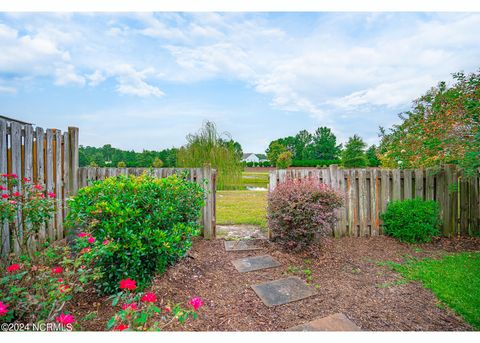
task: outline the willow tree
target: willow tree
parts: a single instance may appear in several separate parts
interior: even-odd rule
[[[177,166],[193,168],[198,167],[202,167],[206,164],[210,164],[212,168],[217,169],[217,189],[224,189],[229,186],[241,184],[241,175],[243,168],[238,150],[232,142],[230,135],[227,133],[218,133],[215,123],[207,121],[197,133],[187,135],[187,144],[179,149],[177,153]]]

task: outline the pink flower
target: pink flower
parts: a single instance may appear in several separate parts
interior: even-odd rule
[[[50,198],[55,198],[55,193],[51,192],[49,192],[48,195]]]
[[[23,178],[23,181],[25,182],[29,182],[32,180],[29,178]]]
[[[61,324],[64,325],[71,324],[75,322],[74,316],[70,314],[67,314],[63,313],[56,317],[56,321]]]
[[[63,279],[61,278],[60,278],[56,281],[59,283],[63,283]]]
[[[42,185],[38,184],[34,185],[33,187],[38,190],[42,190],[43,189]]]
[[[120,283],[120,289],[136,290],[136,281],[132,280],[128,278],[127,279],[121,280]]]
[[[8,194],[2,194],[2,198],[7,199],[8,198]]]
[[[0,175],[3,177],[7,177],[10,175],[5,173]]]
[[[203,304],[202,300],[198,297],[195,297],[190,300],[189,304],[192,305],[195,311],[202,306],[203,306]]]
[[[20,265],[18,264],[14,264],[10,265],[7,269],[8,272],[14,272],[20,269]]]
[[[109,243],[109,241],[107,240],[105,240],[101,243],[104,245],[110,244]]]
[[[21,196],[21,193],[17,191],[18,192],[14,192],[12,195],[17,197]]]
[[[7,314],[8,312],[8,310],[7,309],[9,305],[4,303],[0,301],[0,316],[3,316]]]
[[[0,190],[7,190],[7,188],[3,186],[0,186]]]
[[[118,325],[113,328],[113,331],[123,331],[128,329],[129,328],[128,325],[122,324]]]
[[[165,310],[166,313],[170,313],[171,311],[171,310],[170,306],[166,306],[164,310]]]
[[[134,310],[134,311],[138,309],[137,304],[135,303],[131,303],[129,304],[123,304],[122,306],[122,310]]]
[[[13,205],[17,203],[16,201],[12,200],[10,200],[9,203]]]
[[[155,294],[153,293],[146,293],[141,299],[141,301],[149,303],[153,303],[156,302],[157,299]]]
[[[59,274],[63,272],[63,271],[62,267],[58,266],[53,268],[52,268],[51,272],[53,273],[51,274]]]
[[[18,178],[17,174],[10,174],[10,177],[15,179]]]
[[[81,238],[88,237],[90,237],[90,234],[83,232],[82,232],[77,235],[77,236]]]
[[[95,238],[92,236],[91,235],[88,239],[88,243],[93,244],[95,242]]]

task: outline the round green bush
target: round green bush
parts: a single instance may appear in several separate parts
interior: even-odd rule
[[[108,241],[97,258],[96,265],[102,268],[102,277],[96,281],[97,288],[104,293],[113,293],[117,291],[119,281],[128,278],[136,279],[139,290],[147,286],[156,272],[163,272],[167,266],[185,255],[191,246],[192,238],[199,233],[199,220],[204,200],[204,192],[201,186],[175,175],[160,180],[145,174],[139,177],[122,175],[95,182],[90,186],[80,189],[75,197],[69,201],[70,211],[67,218],[67,226],[75,230],[89,233],[97,240]]]
[[[439,215],[440,211],[438,204],[434,201],[425,201],[420,198],[398,201],[394,201],[389,203],[385,212],[380,215],[384,226],[383,230],[385,234],[398,239],[403,242],[414,243],[423,243],[430,242],[434,236],[438,236],[440,233],[439,229],[440,223],[440,219]]]

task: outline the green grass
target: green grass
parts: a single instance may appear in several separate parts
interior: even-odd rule
[[[269,180],[269,172],[242,172],[241,184],[232,184],[224,185],[223,188],[225,190],[246,190],[247,186],[253,187],[264,188],[268,188]]]
[[[409,280],[417,280],[421,281],[424,287],[431,290],[437,297],[441,301],[447,305],[461,316],[476,329],[480,331],[480,252],[464,252],[455,254],[447,255],[440,259],[435,259],[411,260],[404,264],[390,264],[396,271],[400,273]]]
[[[216,218],[217,224],[247,224],[256,225],[262,228],[266,228],[267,226],[266,214],[267,198],[267,191],[251,191],[236,190],[232,191],[217,191],[217,209]]]

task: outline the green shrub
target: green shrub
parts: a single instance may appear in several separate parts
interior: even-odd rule
[[[439,229],[440,223],[439,214],[440,212],[438,204],[434,201],[425,201],[420,198],[398,201],[394,201],[389,203],[385,212],[380,215],[384,223],[384,233],[405,242],[412,243],[421,243],[430,242],[432,237],[440,234]]]
[[[204,192],[200,185],[185,180],[175,175],[160,180],[145,174],[139,177],[122,175],[95,182],[90,186],[83,188],[69,203],[71,209],[66,222],[68,227],[91,234],[97,240],[110,242],[98,257],[98,265],[102,267],[103,275],[96,283],[98,289],[105,293],[112,293],[117,290],[119,281],[126,278],[136,278],[140,290],[147,285],[156,272],[163,272],[165,267],[185,255],[191,245],[191,238],[199,233],[199,219],[204,200]]]
[[[315,167],[320,166],[320,167],[324,166],[328,166],[334,164],[340,164],[340,160],[323,160],[314,159],[310,160],[293,160],[292,162],[292,166],[295,167]]]
[[[279,169],[286,169],[291,166],[292,162],[292,158],[293,154],[289,151],[287,151],[280,154],[277,159],[276,166]]]

